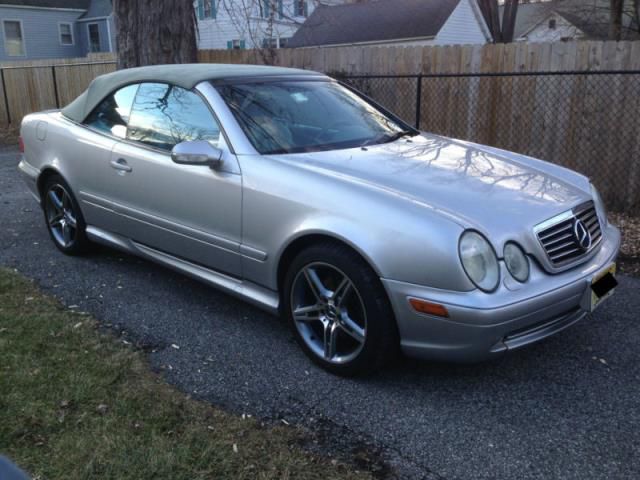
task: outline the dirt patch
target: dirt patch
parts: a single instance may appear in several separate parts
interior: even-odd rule
[[[17,146],[18,142],[19,133],[19,129],[16,127],[0,127],[0,147]]]
[[[619,272],[627,275],[640,276],[640,216],[634,216],[626,214],[614,213],[609,213],[609,220],[621,230],[622,238],[622,243],[619,258]]]

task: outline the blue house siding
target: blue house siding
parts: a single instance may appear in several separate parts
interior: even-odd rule
[[[81,44],[78,19],[85,11],[78,11],[32,8],[18,8],[0,5],[0,61],[14,61],[36,59],[75,57],[84,56],[86,49]],[[15,56],[8,56],[5,49],[4,20],[21,20],[25,55],[21,57]],[[74,44],[69,46],[61,45],[58,24],[62,22],[72,23],[74,35]]]

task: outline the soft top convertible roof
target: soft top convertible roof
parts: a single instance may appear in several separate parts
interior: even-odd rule
[[[236,79],[255,77],[286,76],[298,75],[325,77],[321,73],[290,68],[249,65],[217,64],[173,64],[142,67],[122,70],[100,76],[93,80],[85,92],[68,105],[62,109],[63,115],[76,122],[82,122],[105,97],[116,90],[130,84],[148,82],[166,83],[174,85],[190,90],[201,82],[213,80]]]

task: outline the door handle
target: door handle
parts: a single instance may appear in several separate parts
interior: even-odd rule
[[[130,172],[132,171],[132,167],[130,167],[124,159],[121,158],[117,160],[111,160],[110,163],[111,167],[119,171],[126,172]]]

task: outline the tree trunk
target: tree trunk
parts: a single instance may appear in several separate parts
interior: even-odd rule
[[[515,24],[518,8],[520,0],[505,0],[502,22],[500,20],[498,0],[479,0],[478,4],[488,27],[493,38],[493,43],[508,43],[512,42],[514,38]]]
[[[197,63],[197,26],[195,12],[192,0],[114,0],[114,12],[116,21],[117,35],[118,69],[147,65],[185,63]]]
[[[514,38],[516,20],[519,2],[518,0],[506,0],[505,3],[502,21],[502,42],[507,43],[513,42]]]
[[[479,0],[479,6],[488,27],[493,38],[493,43],[502,43],[502,33],[499,16],[499,8],[497,0]]]
[[[621,40],[622,32],[622,21],[624,6],[624,0],[610,0],[610,16],[609,35],[609,39],[617,41]]]

